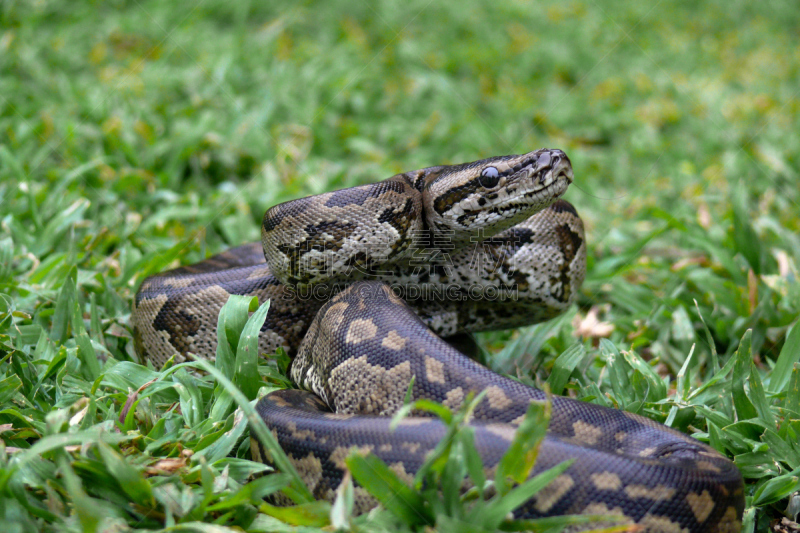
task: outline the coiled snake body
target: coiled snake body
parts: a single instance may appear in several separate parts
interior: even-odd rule
[[[570,162],[562,151],[544,149],[522,155],[497,157],[460,165],[432,167],[397,175],[381,182],[287,202],[267,210],[262,225],[262,244],[238,247],[191,266],[183,267],[146,279],[136,295],[133,315],[136,349],[159,366],[174,354],[212,356],[215,352],[217,315],[230,294],[249,294],[273,301],[258,344],[268,354],[282,345],[293,358],[291,378],[302,390],[277,391],[262,399],[256,408],[316,497],[331,499],[343,477],[345,457],[354,449],[379,455],[401,478],[409,481],[446,428],[434,418],[406,418],[394,432],[389,431],[389,416],[402,407],[410,382],[413,399],[428,398],[457,409],[470,393],[486,392],[474,413],[475,439],[487,470],[493,469],[507,448],[531,400],[544,400],[543,392],[498,375],[467,358],[442,338],[467,332],[521,326],[557,316],[572,302],[584,278],[586,253],[582,222],[572,206],[560,198],[573,178]],[[549,430],[538,457],[534,474],[570,458],[575,462],[542,491],[515,511],[516,516],[533,517],[578,513],[620,515],[646,532],[738,532],[744,503],[742,477],[733,464],[711,448],[679,432],[634,414],[555,396]],[[364,512],[376,502],[357,486],[356,508]],[[270,460],[263,447],[253,438],[253,457]]]

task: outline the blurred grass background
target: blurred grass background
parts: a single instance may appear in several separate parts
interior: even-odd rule
[[[493,367],[542,382],[579,331],[587,355],[566,388],[580,395],[581,379],[602,378],[603,357],[596,339],[605,335],[622,350],[634,349],[665,379],[676,376],[690,355],[698,388],[733,355],[747,329],[752,334],[752,374],[767,383],[768,400],[789,451],[764,445],[763,428],[736,426],[745,440],[715,443],[738,460],[754,493],[775,478],[785,482],[771,497],[751,500],[751,526],[760,528],[782,515],[790,517],[800,463],[797,418],[788,379],[800,350],[785,339],[800,310],[800,185],[800,49],[797,45],[800,11],[793,2],[715,1],[635,2],[473,0],[447,4],[427,1],[227,2],[213,0],[176,4],[149,0],[80,2],[38,0],[0,2],[0,289],[3,293],[4,352],[32,354],[40,389],[25,386],[24,373],[5,358],[9,405],[23,393],[42,414],[67,407],[66,395],[34,400],[42,387],[62,387],[50,365],[59,351],[76,358],[74,331],[56,305],[75,267],[76,296],[95,348],[115,360],[136,359],[129,338],[130,301],[139,282],[148,275],[257,238],[260,218],[267,207],[291,198],[382,179],[401,171],[547,147],[565,149],[573,163],[576,180],[567,196],[585,219],[591,259],[580,306],[557,325],[529,329],[518,338],[509,333],[482,335],[481,342],[497,355]],[[705,412],[687,406],[686,398],[656,403],[646,389],[638,400],[651,399],[642,412],[714,441]],[[43,433],[7,415],[7,445],[27,448]],[[731,424],[741,424],[743,416],[723,389],[717,407]],[[615,394],[607,380],[596,391],[611,405],[631,405]],[[779,353],[788,362],[777,387],[771,372]],[[36,351],[41,331],[54,348],[49,360]]]

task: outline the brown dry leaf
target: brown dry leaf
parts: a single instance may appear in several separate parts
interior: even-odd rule
[[[70,408],[70,410],[76,413],[69,419],[69,426],[77,426],[83,419],[88,411],[90,400],[86,397],[80,397]]]
[[[757,279],[753,270],[751,268],[748,272],[748,289],[749,311],[750,315],[754,312],[758,302],[758,288]]]
[[[776,521],[771,524],[771,530],[776,533],[796,533],[800,532],[800,525],[796,522],[792,521],[785,517],[784,517],[778,522]]]
[[[16,453],[27,451],[26,449],[19,448],[17,447],[5,446],[5,452],[10,455]],[[0,439],[0,442],[4,444],[4,440]]]
[[[686,257],[678,261],[671,266],[670,269],[672,272],[676,272],[688,266],[693,264],[702,265],[707,263],[707,259],[703,256],[697,256],[695,257]]]
[[[792,272],[791,266],[791,261],[788,255],[785,251],[781,250],[775,250],[773,254],[778,264],[779,275],[783,277],[788,277]]]
[[[698,208],[697,216],[699,225],[707,231],[711,226],[711,217],[708,206],[704,203],[701,203]]]
[[[600,310],[598,306],[593,306],[584,318],[580,313],[577,313],[572,323],[574,330],[573,335],[577,337],[590,338],[594,338],[609,337],[616,327],[612,324],[607,322],[603,322],[599,320],[598,315]]]
[[[186,460],[183,458],[164,458],[147,467],[145,470],[145,474],[150,475],[160,475],[171,474],[186,466]]]
[[[70,418],[69,425],[72,426],[77,426],[83,419],[87,413],[89,406],[87,405],[72,417]]]

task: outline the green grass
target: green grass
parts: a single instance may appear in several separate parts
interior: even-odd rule
[[[476,1],[449,5],[437,2],[223,2],[215,0],[183,5],[151,1],[76,2],[42,1],[0,3],[0,439],[0,516],[7,531],[96,530],[96,526],[218,531],[238,525],[247,531],[290,530],[291,525],[349,524],[354,528],[390,530],[405,522],[388,512],[350,521],[341,507],[311,504],[284,515],[258,502],[291,480],[273,473],[245,485],[263,467],[249,461],[249,432],[232,396],[182,367],[155,369],[140,365],[132,346],[129,319],[132,295],[142,278],[171,266],[195,261],[231,245],[257,239],[260,218],[267,207],[290,198],[382,179],[399,171],[544,147],[562,147],[572,160],[577,180],[568,195],[586,222],[590,250],[589,271],[578,305],[566,317],[524,330],[481,335],[491,367],[537,384],[548,382],[555,391],[644,414],[694,435],[736,459],[748,484],[747,531],[767,531],[769,521],[800,512],[800,328],[794,327],[800,314],[800,128],[800,52],[795,43],[800,14],[791,2],[544,2]],[[282,361],[256,363],[269,386],[282,386]],[[236,384],[252,398],[261,385],[240,379]]]

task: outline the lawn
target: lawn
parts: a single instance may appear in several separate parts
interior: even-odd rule
[[[288,199],[380,180],[400,171],[549,147],[566,150],[577,177],[567,196],[585,220],[590,255],[588,275],[576,306],[560,319],[517,331],[480,334],[490,367],[532,383],[566,382],[554,391],[637,412],[693,435],[736,460],[748,484],[744,531],[768,531],[771,523],[800,514],[800,159],[800,12],[792,2],[635,2],[472,0],[456,3],[422,1],[224,2],[14,0],[0,3],[0,510],[4,532],[169,529],[173,531],[278,531],[334,525],[372,531],[414,526],[391,511],[350,519],[345,507],[313,503],[289,512],[260,502],[289,481],[280,473],[245,482],[266,468],[249,461],[249,430],[228,390],[172,364],[162,369],[141,364],[133,349],[129,312],[136,288],[146,276],[257,238],[265,208]],[[281,359],[261,361],[262,393],[283,383]]]

